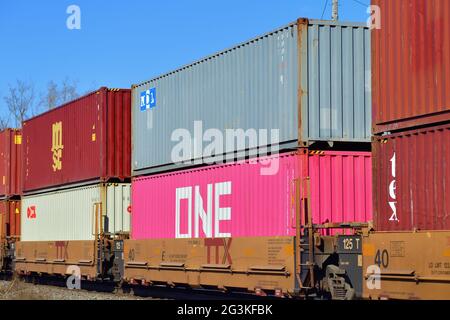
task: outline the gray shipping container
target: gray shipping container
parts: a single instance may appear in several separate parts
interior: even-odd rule
[[[103,231],[113,233],[130,232],[130,214],[127,209],[130,205],[130,184],[98,184],[82,187],[26,196],[22,197],[21,232],[21,241],[61,241],[94,240],[96,228],[100,229],[99,224],[103,225]]]
[[[257,152],[257,147],[267,146],[271,142],[278,142],[280,150],[309,146],[317,141],[338,142],[370,142],[371,130],[371,102],[370,81],[371,67],[370,32],[366,25],[361,24],[300,19],[295,22],[277,30],[201,60],[133,87],[132,92],[132,165],[134,176],[177,169],[195,164],[212,163],[214,159],[200,152],[211,142],[200,135],[210,129],[217,129],[223,134],[225,147],[216,149],[209,154],[234,157],[233,151]],[[226,146],[227,129],[255,129],[257,142],[246,139],[245,143],[234,147]],[[184,152],[176,147],[184,134],[176,129],[186,129],[194,140],[190,152]],[[197,160],[194,164],[177,164],[172,154],[182,154],[184,160]],[[278,129],[278,136],[271,129]]]

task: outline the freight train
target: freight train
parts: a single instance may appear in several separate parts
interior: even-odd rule
[[[378,0],[372,2],[381,10],[381,30],[360,24],[301,19],[267,34],[132,87],[131,90],[102,88],[67,104],[24,122],[22,131],[4,131],[5,140],[1,155],[4,159],[2,222],[2,270],[19,275],[76,277],[91,281],[110,281],[120,285],[205,288],[228,292],[247,292],[265,296],[344,299],[449,299],[450,250],[448,218],[449,198],[443,195],[450,187],[448,170],[450,127],[450,109],[444,72],[450,65],[443,57],[450,55],[445,16],[449,8],[445,0],[393,2]],[[427,25],[438,37],[425,37],[431,45],[423,47],[406,28],[396,28],[400,13],[384,17],[386,12],[411,13],[403,24]],[[420,98],[432,88],[436,93],[430,102]],[[432,57],[435,64],[426,68],[423,57]],[[372,74],[372,90],[366,84]],[[403,55],[412,57],[395,63]],[[402,38],[402,46],[392,42]],[[435,86],[426,85],[438,78]]]

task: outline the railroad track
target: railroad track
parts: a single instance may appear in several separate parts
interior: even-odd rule
[[[74,297],[84,300],[90,300],[92,295],[92,300],[150,300],[154,299],[173,300],[189,300],[193,301],[204,300],[256,300],[263,301],[271,298],[258,296],[245,293],[226,293],[215,290],[183,288],[172,288],[164,286],[145,286],[135,285],[131,286],[126,284],[118,287],[116,283],[109,281],[82,281],[80,290],[71,290],[66,287],[66,280],[61,277],[47,276],[49,277],[22,276],[0,275],[0,282],[4,282],[0,287],[0,299],[8,299],[9,296],[13,299],[52,300],[52,298],[47,298],[47,295],[42,293],[39,289],[41,287],[43,291],[54,290],[58,292],[52,296],[61,297],[54,300],[65,299],[65,295],[72,299]]]

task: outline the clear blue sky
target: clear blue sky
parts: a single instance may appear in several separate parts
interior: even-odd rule
[[[14,83],[16,79],[32,81],[38,92],[44,91],[48,82],[52,80],[59,82],[66,77],[77,80],[79,91],[84,92],[101,86],[118,87],[127,87],[190,62],[286,24],[300,17],[321,18],[326,0],[167,0],[163,1],[149,0],[109,0],[37,0],[0,1],[0,113],[6,112],[3,97],[7,91],[9,83]],[[365,21],[367,16],[366,10],[370,0],[340,0],[340,21]],[[66,10],[73,3],[81,8],[81,30],[69,30],[66,26],[67,15]],[[329,20],[331,13],[331,0],[329,0],[323,18]]]

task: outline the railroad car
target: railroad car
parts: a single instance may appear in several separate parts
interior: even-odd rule
[[[447,0],[413,1],[373,0],[380,9],[382,27],[371,31],[364,25],[302,19],[267,34],[120,92],[104,88],[85,97],[86,104],[75,103],[93,113],[81,127],[69,127],[71,139],[63,135],[58,119],[51,119],[37,144],[31,137],[33,119],[24,123],[24,139],[14,138],[16,147],[27,144],[21,173],[25,182],[24,192],[0,200],[1,246],[0,271],[40,277],[77,275],[84,280],[113,282],[118,286],[207,288],[227,292],[245,292],[265,296],[344,299],[450,299],[450,256],[449,199],[444,192],[450,189],[448,169],[450,132],[447,73],[449,49]],[[203,118],[208,128],[226,129],[241,125],[243,129],[280,128],[280,148],[264,158],[278,158],[276,174],[260,175],[264,162],[253,151],[271,143],[244,144],[239,150],[206,156],[188,152],[187,164],[176,164],[171,161],[171,132],[177,128],[188,130]],[[87,165],[81,175],[62,175],[60,168],[66,170],[64,153],[72,151],[70,171],[77,167],[77,148],[70,145],[77,137],[89,139],[83,146],[95,145],[102,157]],[[31,163],[30,153],[38,144],[56,142],[38,163]],[[18,175],[6,167],[3,181],[13,182]],[[56,220],[38,221],[43,207]],[[372,69],[373,105],[366,81]],[[218,155],[232,161],[209,166]],[[98,140],[115,142],[103,148],[96,144]],[[131,112],[123,111],[117,104],[131,107]],[[95,191],[84,196],[80,193],[88,188]],[[60,198],[61,205],[44,197]],[[67,109],[66,120],[76,111]],[[410,24],[414,24],[416,34],[411,34]],[[343,79],[342,85],[335,85],[335,79]],[[68,208],[61,215],[59,206]],[[346,117],[351,110],[356,117]]]

